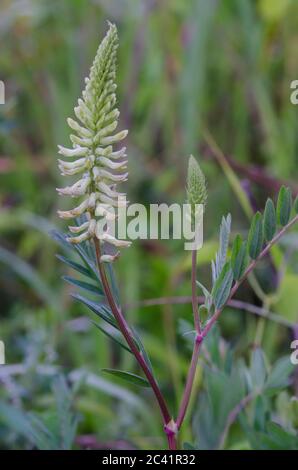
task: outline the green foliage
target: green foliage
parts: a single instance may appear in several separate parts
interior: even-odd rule
[[[197,280],[196,282],[198,286],[202,291],[204,295],[205,299],[205,305],[208,310],[209,311],[212,305],[212,296],[210,292],[208,290],[202,283]]]
[[[209,310],[205,305],[201,305],[199,308],[199,316],[200,320],[203,325],[205,324],[209,317]]]
[[[78,280],[69,276],[63,276],[63,280],[70,284],[88,292],[92,294],[97,294],[95,295],[103,294],[103,292],[101,286],[97,286],[93,284]]]
[[[262,217],[259,211],[254,216],[251,225],[248,236],[247,245],[247,249],[249,254],[252,259],[256,259],[259,255],[261,251],[263,242],[263,234]]]
[[[96,328],[97,328],[105,335],[126,351],[130,353],[131,353],[131,351],[126,345],[121,338],[122,338],[122,336],[118,330],[112,330],[108,328],[105,324],[99,324],[93,321],[92,322]]]
[[[253,351],[252,355],[251,364],[251,379],[252,387],[258,390],[261,390],[264,386],[267,374],[267,369],[266,367],[264,354],[262,350],[258,347]]]
[[[256,450],[298,450],[297,440],[297,436],[296,434],[285,429],[280,425],[273,422],[267,423],[265,427],[261,431],[257,429],[252,428],[247,425],[244,419],[242,419],[242,423],[245,428],[248,439],[252,448]]]
[[[287,386],[289,382],[289,376],[292,372],[294,370],[294,366],[291,362],[289,356],[285,356],[287,357],[280,358],[273,367],[267,379],[265,386],[267,393],[271,394]]]
[[[99,316],[102,320],[108,323],[112,326],[116,328],[117,328],[117,325],[115,320],[112,314],[110,309],[104,304],[100,304],[96,302],[90,300],[78,294],[72,294],[72,297],[86,306],[94,313]]]
[[[212,274],[213,286],[211,294],[208,290],[201,282],[197,281],[197,284],[203,292],[205,299],[205,306],[209,312],[213,303],[218,311],[224,307],[229,297],[233,281],[241,281],[248,266],[248,258],[247,254],[249,254],[252,260],[256,260],[261,253],[264,241],[270,242],[274,236],[276,231],[276,222],[275,209],[272,200],[268,198],[266,205],[263,218],[259,211],[254,216],[249,230],[247,242],[243,241],[241,235],[237,234],[234,240],[230,259],[226,262],[231,226],[231,217],[223,218],[220,228],[220,238],[219,249],[216,255],[215,261],[212,261]],[[291,193],[281,189],[282,194],[279,198],[279,205],[286,209],[285,198],[290,197],[290,203],[286,205],[291,208]],[[287,217],[287,223],[289,222]]]
[[[263,219],[263,230],[264,238],[267,242],[271,241],[275,234],[276,230],[276,217],[275,208],[273,202],[270,198],[268,198],[266,204]]]
[[[231,227],[231,216],[229,213],[228,216],[222,218],[220,229],[219,244],[219,249],[216,255],[216,259],[212,263],[212,279],[214,284],[218,277],[219,277],[222,270],[225,264],[226,259],[227,255],[228,246]]]
[[[281,225],[282,226],[286,226],[289,221],[291,212],[292,198],[291,192],[290,188],[286,188],[285,186],[282,186],[279,192],[278,196],[276,214],[277,219],[277,223]]]
[[[221,271],[219,276],[215,282],[212,291],[212,296],[215,307],[218,310],[222,308],[225,304],[229,297],[232,284],[233,280],[233,272],[231,268],[230,262],[227,262]]]
[[[64,280],[74,286],[96,297],[96,301],[75,293],[70,294],[73,298],[87,307],[101,319],[103,324],[92,322],[101,332],[124,350],[131,352],[123,341],[116,321],[110,309],[106,304],[105,298],[103,294],[103,289],[95,267],[96,262],[94,252],[88,244],[89,242],[80,245],[72,244],[69,240],[61,234],[55,231],[54,236],[57,241],[62,242],[62,246],[78,254],[84,262],[87,268],[82,270],[82,266],[75,262],[71,261],[63,256],[58,258],[74,269],[78,272],[84,274],[91,282],[87,282],[67,276],[62,277]],[[141,352],[150,370],[152,367],[146,351],[136,331],[133,329],[133,339],[137,347]],[[117,287],[115,283],[112,266],[109,264],[109,275],[112,281],[112,288],[115,299],[119,298],[118,297]],[[131,374],[123,372],[122,374]]]
[[[247,264],[247,252],[246,243],[242,241],[241,235],[237,234],[233,243],[231,258],[231,266],[233,271],[233,275],[235,280],[239,280],[243,275],[245,271]]]
[[[27,413],[4,402],[0,402],[0,413],[1,421],[10,429],[21,435],[35,447],[40,450],[69,450],[73,447],[78,421],[78,417],[72,410],[74,395],[74,391],[70,390],[63,376],[58,376],[53,382],[53,391],[55,398],[55,408],[41,416],[31,413]]]
[[[58,259],[64,263],[65,264],[72,268],[79,273],[89,277],[91,273],[91,271],[80,264],[73,261],[69,259],[62,255],[56,255]]]
[[[276,412],[274,408],[275,399],[288,382],[293,366],[289,367],[290,361],[287,357],[270,368],[266,365],[268,361],[260,347],[253,351],[249,367],[241,360],[237,359],[236,354],[225,345],[219,354],[220,343],[214,334],[213,342],[208,344],[208,353],[213,355],[213,368],[205,367],[204,374],[204,381],[205,393],[200,396],[194,422],[194,433],[196,437],[196,449],[207,449],[230,448],[230,444],[233,440],[234,433],[230,434],[231,428],[237,429],[237,422],[241,425],[244,435],[240,436],[238,431],[238,439],[233,447],[238,449],[242,447],[250,449],[258,449],[293,448],[297,448],[297,438],[294,431],[289,431],[273,423],[273,419],[276,419]],[[275,380],[277,368],[282,377],[278,385]],[[272,389],[270,383],[273,378],[276,388]],[[246,444],[241,444],[244,439],[248,440]],[[230,424],[230,419],[233,414],[233,420]],[[259,436],[261,442],[256,442]]]
[[[91,259],[91,252],[88,252],[88,247],[87,243],[84,247],[84,244],[80,245],[73,245],[69,243],[67,235],[64,234],[54,229],[51,233],[52,238],[63,248],[67,250],[67,252],[76,252],[79,256],[83,262],[89,274],[89,277],[98,280],[99,275],[96,266],[95,261]],[[65,257],[61,260],[64,262]]]

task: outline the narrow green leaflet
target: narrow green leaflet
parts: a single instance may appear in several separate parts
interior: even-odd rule
[[[97,268],[95,262],[92,260],[91,260],[89,256],[80,245],[76,244],[75,245],[71,245],[73,246],[75,250],[79,255],[86,265],[86,266],[90,268],[93,274],[96,278],[99,278],[99,276]]]
[[[69,252],[74,251],[78,254],[84,263],[87,269],[91,270],[92,276],[96,279],[100,278],[99,277],[98,271],[95,262],[91,259],[86,251],[83,247],[77,244],[72,244],[67,241],[67,235],[64,234],[56,230],[52,230],[51,233],[52,238],[57,242],[64,248]]]
[[[258,212],[254,215],[248,236],[247,246],[249,255],[252,259],[256,259],[262,250],[263,238],[262,216],[261,216],[260,212]]]
[[[150,359],[144,346],[138,333],[135,328],[132,328],[133,338],[135,343],[142,355],[147,365],[152,372],[153,370],[152,365]]]
[[[212,296],[216,309],[218,310],[222,308],[228,299],[232,285],[233,279],[233,272],[228,261],[224,266],[220,274],[220,275],[216,281],[212,290]]]
[[[231,265],[233,273],[233,276],[235,280],[239,280],[243,275],[245,271],[247,264],[247,254],[246,243],[242,241],[242,237],[238,234],[235,238],[232,249],[231,260]]]
[[[75,262],[64,256],[59,254],[57,254],[56,257],[65,264],[81,274],[85,275],[86,277],[90,277],[92,276],[92,272],[88,269],[80,264]]]
[[[107,328],[105,326],[91,320],[91,321],[96,328],[97,328],[105,335],[120,346],[121,347],[130,353],[131,353],[131,350],[119,339],[119,335],[117,334],[118,330],[113,330],[116,332],[113,332]]]
[[[205,299],[205,305],[209,311],[212,305],[212,298],[211,294],[208,290],[201,282],[197,281],[196,282],[197,286],[201,289],[204,295]]]
[[[81,281],[76,279],[69,276],[63,276],[63,280],[64,280],[70,284],[80,288],[93,294],[99,295],[103,295],[103,291],[100,286],[88,283],[88,282]]]
[[[201,305],[199,308],[199,316],[201,324],[206,324],[204,323],[208,320],[209,314],[209,310],[205,305]]]
[[[297,215],[298,213],[298,196],[297,196],[294,202],[294,209]]]
[[[112,263],[107,263],[107,271],[110,282],[113,295],[116,300],[116,302],[119,306],[120,302],[120,294],[118,288]]]
[[[65,249],[69,252],[71,252],[73,247],[69,242],[67,242],[65,235],[57,230],[53,230],[49,232],[53,240],[55,240],[61,247]]]
[[[266,367],[265,358],[263,351],[258,347],[253,351],[252,356],[250,372],[251,374],[252,383],[255,388],[260,390],[263,388],[267,375],[267,371]]]
[[[90,310],[99,316],[100,318],[108,323],[118,329],[118,327],[116,322],[109,308],[106,306],[102,304],[98,304],[89,300],[78,294],[71,294],[72,297],[76,300],[82,303],[87,306]]]
[[[216,254],[216,259],[212,263],[212,279],[214,284],[221,272],[225,263],[226,259],[229,241],[230,232],[231,228],[231,216],[229,213],[226,218],[223,216],[220,228],[219,246],[219,250]]]
[[[289,222],[291,210],[292,200],[292,196],[290,188],[287,188],[283,185],[280,189],[278,197],[276,214],[277,218],[277,223],[282,226],[284,226]]]
[[[273,202],[270,198],[268,198],[266,204],[264,212],[263,221],[263,233],[264,237],[267,242],[271,241],[275,234],[276,230],[276,217],[275,208]]]
[[[109,369],[105,368],[106,369],[102,369],[102,371],[108,373],[128,382],[142,387],[150,387],[150,386],[149,382],[145,379],[139,376],[132,373],[122,371],[113,369]]]
[[[273,393],[277,390],[283,388],[287,386],[289,382],[289,375],[293,372],[294,368],[294,364],[291,363],[289,355],[281,358],[276,362],[271,371],[269,375],[265,384],[265,389],[268,394]]]

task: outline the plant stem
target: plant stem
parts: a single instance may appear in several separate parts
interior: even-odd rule
[[[177,443],[175,434],[171,434],[173,435],[167,435],[168,440],[168,444],[169,450],[177,450]]]
[[[200,349],[202,342],[202,336],[197,336],[194,346],[189,370],[185,388],[181,403],[178,414],[178,417],[176,422],[178,430],[179,430],[184,420],[185,416],[189,403],[193,386],[197,365]]]
[[[194,321],[195,329],[198,335],[202,334],[201,333],[201,329],[200,322],[198,305],[196,291],[196,279],[197,257],[197,250],[193,250],[192,253],[192,268],[191,275],[192,297],[192,306],[194,318]]]
[[[178,430],[179,430],[182,424],[188,407],[193,386],[200,349],[202,341],[201,329],[196,291],[197,250],[192,250],[192,267],[191,276],[192,298],[192,307],[194,319],[194,323],[196,332],[196,337],[193,350],[192,357],[189,370],[185,387],[181,403],[178,414],[177,422],[176,422]]]
[[[162,393],[155,379],[142,354],[136,345],[131,330],[124,317],[121,311],[115,303],[109,284],[103,264],[100,260],[101,255],[100,244],[98,240],[94,237],[97,264],[104,292],[112,312],[117,322],[119,328],[132,352],[148,380],[151,387],[157,400],[163,420],[164,426],[167,426],[171,420],[171,417],[166,403]],[[173,450],[176,449],[176,438],[167,433],[169,448]]]

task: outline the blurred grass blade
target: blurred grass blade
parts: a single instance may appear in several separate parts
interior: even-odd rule
[[[294,209],[297,215],[298,213],[298,196],[297,196],[294,202]]]
[[[194,152],[198,144],[198,137],[200,133],[200,127],[202,108],[204,96],[204,86],[206,75],[206,68],[208,56],[208,40],[212,32],[212,23],[218,6],[218,2],[214,0],[196,0],[188,2],[190,7],[188,19],[186,26],[191,38],[186,44],[183,55],[184,61],[181,72],[181,115],[180,119],[182,128],[183,146],[183,150],[185,154],[190,154]]]
[[[0,247],[0,262],[4,263],[10,269],[17,273],[32,289],[36,296],[46,303],[48,305],[55,311],[59,311],[59,304],[57,298],[57,294],[49,288],[36,271],[26,262],[19,257],[2,247]]]
[[[1,423],[3,423],[10,429],[21,435],[40,450],[58,450],[58,443],[55,437],[36,416],[32,416],[17,408],[5,402],[0,402],[0,413]]]
[[[214,139],[211,135],[208,130],[204,129],[204,137],[207,143],[210,147],[214,155],[222,169],[226,177],[229,182],[231,187],[235,194],[244,212],[249,219],[253,216],[253,211],[248,197],[246,193],[242,187],[238,177],[230,165],[224,154],[217,144]]]

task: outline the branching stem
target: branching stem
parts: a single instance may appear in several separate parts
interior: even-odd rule
[[[177,421],[177,426],[179,430],[184,420],[185,416],[189,403],[193,386],[197,365],[198,360],[201,346],[203,338],[202,336],[197,335],[194,345],[192,356],[184,392],[179,410]]]
[[[193,352],[188,374],[185,388],[177,418],[177,426],[179,430],[183,423],[187,410],[190,399],[194,381],[196,369],[202,342],[218,319],[225,306],[235,294],[239,287],[255,267],[258,261],[264,257],[275,243],[282,237],[284,233],[298,221],[298,214],[292,220],[277,233],[261,252],[257,258],[250,263],[240,280],[236,282],[231,290],[230,295],[226,303],[221,309],[217,309],[200,334],[196,334],[196,339],[194,343]],[[194,317],[196,311],[194,309]],[[193,274],[193,268],[192,270],[192,276]]]
[[[201,333],[201,327],[200,322],[198,305],[196,291],[197,287],[196,282],[197,254],[197,250],[193,250],[192,253],[192,268],[191,275],[192,297],[192,306],[194,318],[194,321],[195,329],[198,335],[202,334]]]
[[[94,239],[97,263],[102,284],[108,303],[117,322],[119,328],[146,377],[157,400],[164,424],[164,429],[167,436],[169,449],[172,450],[177,450],[177,444],[176,435],[183,423],[189,405],[195,377],[197,365],[202,343],[216,321],[217,321],[225,306],[232,298],[241,284],[253,270],[258,261],[264,257],[275,243],[281,238],[286,231],[298,221],[298,215],[296,215],[286,226],[282,228],[266,246],[257,258],[251,262],[245,271],[241,279],[235,283],[231,290],[230,295],[226,303],[221,309],[217,309],[211,318],[203,329],[201,329],[198,306],[198,299],[196,293],[196,279],[197,253],[194,249],[192,253],[192,271],[191,275],[192,293],[191,297],[196,334],[191,361],[184,391],[178,413],[177,421],[172,420],[169,410],[162,393],[155,379],[142,354],[137,347],[130,328],[120,309],[117,305],[113,297],[106,274],[104,266],[100,260],[101,254],[99,241]]]

